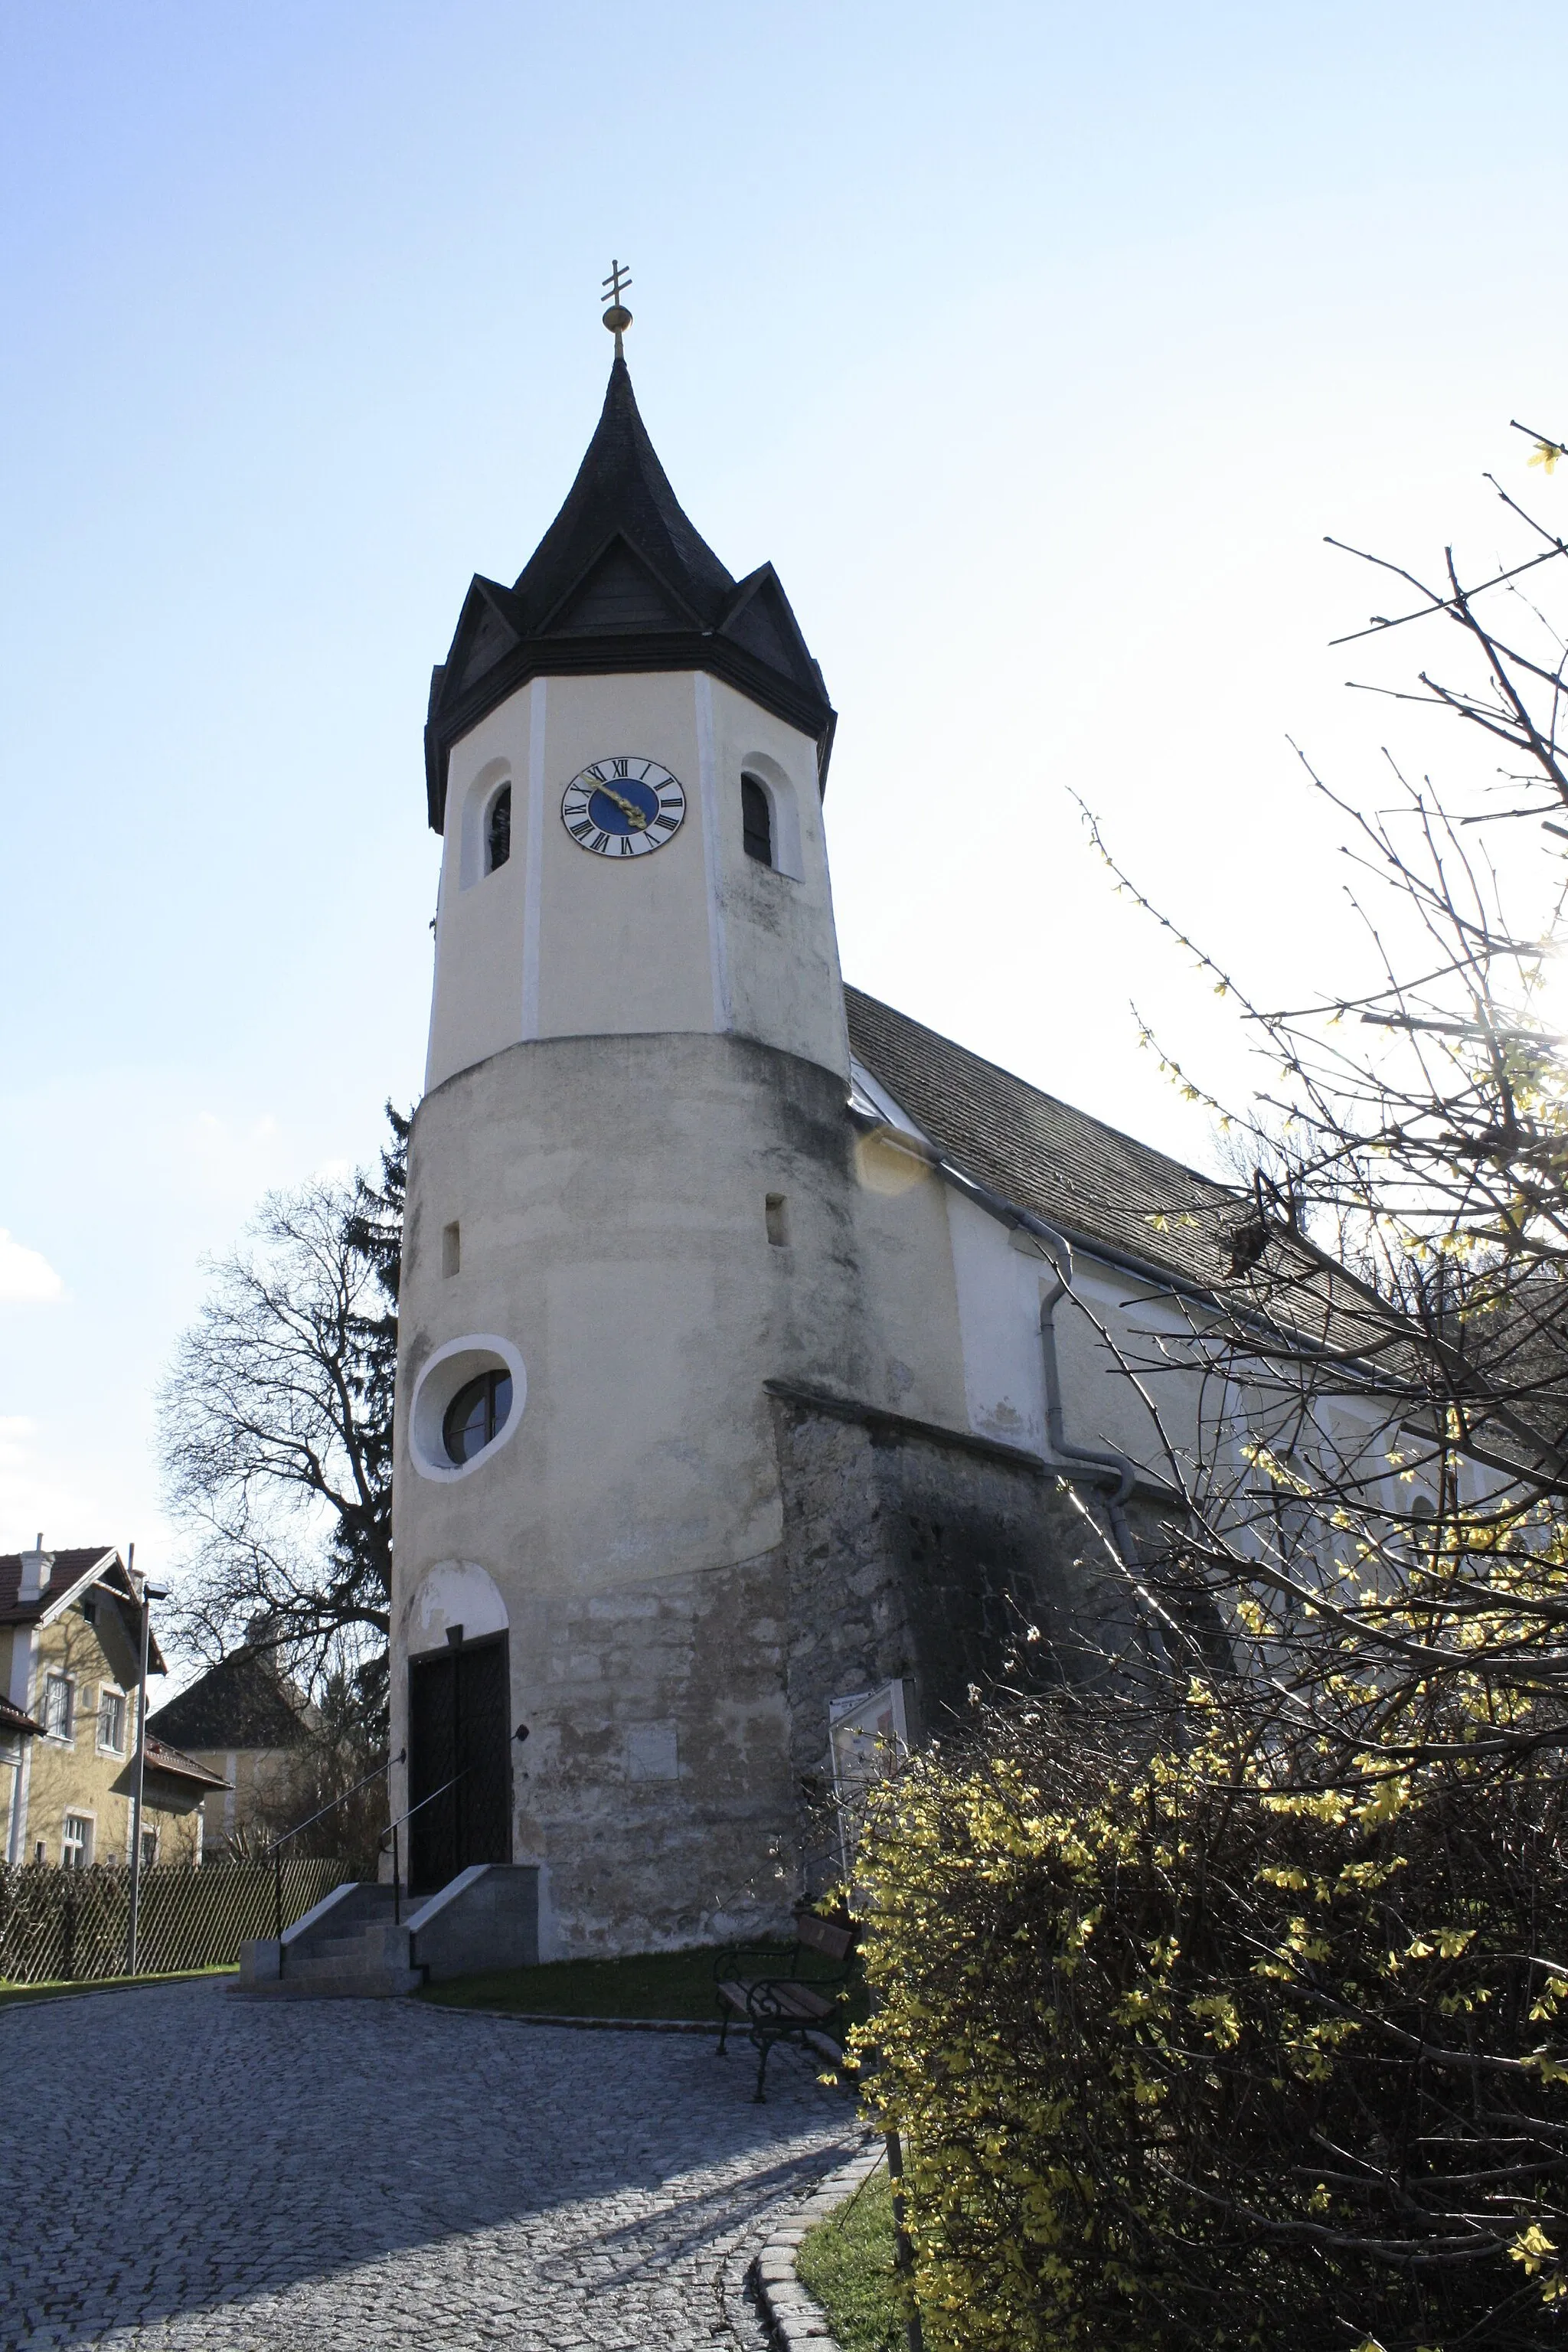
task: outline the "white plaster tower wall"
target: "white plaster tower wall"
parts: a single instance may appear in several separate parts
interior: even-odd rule
[[[727,684],[699,671],[536,678],[485,718],[451,754],[426,1087],[516,1042],[550,1036],[733,1031],[847,1074],[847,1048],[814,742]],[[590,762],[629,752],[669,768],[687,790],[687,815],[679,833],[658,855],[617,863],[584,856],[561,820],[563,790]],[[773,798],[775,837],[795,870],[762,865],[742,848],[742,774],[759,776]],[[511,786],[511,855],[496,871],[483,869],[483,815],[504,783]]]
[[[405,1238],[396,1532],[398,1606],[439,1560],[481,1562],[506,1601],[515,1713],[532,1736],[517,1759],[516,1857],[547,1864],[566,1944],[594,1949],[693,1938],[779,1915],[788,1888],[758,1869],[792,1834],[784,1693],[781,1499],[766,1380],[866,1381],[857,1345],[847,1136],[838,1080],[817,1066],[732,1038],[689,1034],[524,1043],[447,1082],[420,1108]],[[514,1344],[527,1370],[527,1402],[506,1440],[456,1481],[420,1475],[402,1406],[438,1348],[470,1331]],[[768,1198],[787,1202],[791,1243],[769,1240]],[[443,1274],[443,1235],[458,1224],[460,1271]],[[394,1751],[406,1738],[395,1676]],[[647,1769],[650,1740],[669,1769]]]

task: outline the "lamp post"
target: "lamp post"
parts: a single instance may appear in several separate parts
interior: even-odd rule
[[[143,1580],[141,1590],[140,1662],[137,1697],[137,1744],[133,1778],[130,1904],[126,1973],[129,1978],[137,1974],[140,1895],[142,1864],[142,1826],[146,1757],[146,1689],[149,1665],[151,1603],[167,1598],[166,1589],[157,1588]],[[132,1573],[134,1545],[129,1547],[128,1573]]]

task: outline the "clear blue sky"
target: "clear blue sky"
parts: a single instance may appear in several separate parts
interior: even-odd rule
[[[1480,470],[1524,478],[1510,415],[1568,432],[1561,109],[1568,26],[1561,6],[1245,6],[620,5],[76,0],[0,14],[5,909],[0,1056],[0,1543],[138,1539],[147,1566],[167,1566],[150,1450],[152,1389],[199,1290],[201,1253],[229,1243],[261,1190],[371,1155],[384,1097],[412,1099],[422,1066],[437,845],[424,827],[420,721],[470,572],[513,576],[563,494],[596,414],[609,353],[594,296],[613,251],[633,263],[631,361],[643,411],[683,503],[735,572],[774,560],[843,714],[827,808],[847,973],[1048,1087],[1192,1158],[1208,1139],[1137,1048],[1130,996],[1237,1084],[1247,1073],[1212,1002],[1107,890],[1069,797],[1080,791],[1183,915],[1267,982],[1299,985],[1339,950],[1332,847],[1295,780],[1287,729],[1353,784],[1386,725],[1342,695],[1327,637],[1380,604],[1322,533],[1427,557],[1451,534],[1484,552],[1497,535]]]

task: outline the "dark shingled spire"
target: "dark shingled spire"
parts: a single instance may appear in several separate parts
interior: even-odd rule
[[[543,630],[562,602],[617,535],[625,539],[668,586],[680,592],[690,611],[710,625],[735,587],[733,578],[696,530],[679,505],[638,412],[626,360],[618,355],[613,364],[601,417],[566,499],[514,587],[532,628]]]
[[[626,364],[617,352],[600,419],[567,499],[512,587],[475,576],[446,664],[434,672],[426,742],[430,823],[443,829],[448,752],[464,733],[534,675],[681,669],[710,671],[816,739],[823,782],[836,720],[819,667],[808,651],[772,565],[763,565],[738,584],[680,509],[638,413]]]

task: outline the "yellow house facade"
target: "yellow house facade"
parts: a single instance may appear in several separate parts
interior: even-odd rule
[[[112,1546],[45,1549],[41,1541],[31,1551],[0,1556],[0,1695],[6,1700],[5,1739],[0,1743],[0,1790],[5,1857],[10,1862],[75,1865],[129,1863],[132,1853],[137,1690],[142,1601],[141,1585]],[[142,1864],[200,1862],[203,1850],[203,1801],[224,1787],[222,1776],[149,1733],[142,1822]],[[162,1675],[167,1669],[154,1637],[149,1646],[149,1671]]]

